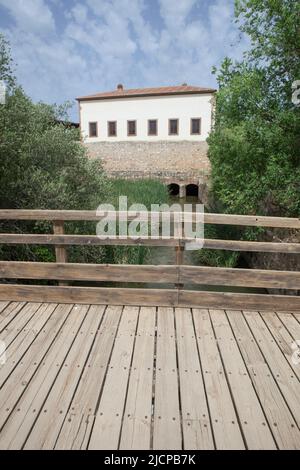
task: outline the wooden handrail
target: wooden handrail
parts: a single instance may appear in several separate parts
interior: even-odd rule
[[[55,280],[59,282],[59,286],[53,286],[0,284],[0,300],[27,300],[41,302],[115,303],[145,305],[198,306],[215,308],[250,309],[275,309],[300,311],[300,297],[295,295],[289,296],[224,292],[209,292],[183,289],[185,284],[198,285],[232,286],[274,289],[300,290],[300,272],[247,269],[215,268],[199,266],[184,266],[183,250],[196,239],[182,236],[180,232],[182,222],[188,220],[196,221],[195,213],[177,213],[171,222],[174,223],[174,237],[142,237],[134,239],[130,237],[100,237],[96,235],[73,235],[64,233],[64,222],[69,221],[96,221],[103,218],[92,211],[0,210],[0,220],[48,220],[53,222],[53,234],[0,233],[0,244],[38,244],[55,246],[56,263],[8,262],[0,261],[0,273],[3,279],[16,279]],[[66,248],[72,245],[90,246],[95,245],[165,246],[175,248],[176,252],[175,264],[166,266],[126,265],[101,265],[68,263]],[[300,253],[300,243],[288,243],[211,239],[203,239],[203,247],[207,249],[238,251],[279,253]],[[228,225],[300,229],[300,219],[275,217],[216,214],[204,213],[204,223]],[[92,287],[77,287],[66,285],[70,281],[81,281],[172,284],[176,289],[151,289]],[[117,212],[118,220],[132,220],[142,214]],[[148,221],[149,213],[143,213],[141,219]],[[116,214],[108,213],[109,217],[114,219]]]
[[[184,248],[186,245],[195,241],[193,238],[183,237],[185,238],[165,237],[155,238],[151,237],[147,238],[142,237],[135,239],[129,237],[125,238],[117,238],[109,237],[101,238],[96,235],[61,235],[39,234],[10,234],[2,233],[0,236],[0,244],[36,244],[61,246],[82,245],[91,246],[98,245],[112,245],[155,246],[178,247]],[[300,243],[289,243],[267,242],[210,239],[209,239],[203,240],[203,247],[207,249],[225,250],[232,251],[264,252],[283,253],[300,253]]]
[[[81,220],[84,221],[96,221],[101,219],[102,217],[96,214],[96,211],[86,210],[44,210],[2,209],[0,212],[0,220],[22,220],[75,221]],[[241,215],[226,214],[208,213],[204,213],[204,224],[213,224],[230,225],[245,226],[266,227],[281,228],[300,229],[300,218],[273,217],[267,216]],[[123,217],[127,214],[128,220],[133,220],[136,216],[136,212],[117,212],[118,217]],[[195,213],[189,213],[194,222],[196,217]],[[149,213],[144,213],[145,220],[148,220]],[[189,217],[187,213],[182,213],[185,217]],[[115,217],[114,212],[110,216]],[[162,214],[160,212],[151,214]]]

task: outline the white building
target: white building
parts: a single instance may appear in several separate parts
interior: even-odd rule
[[[184,84],[180,86],[136,89],[125,89],[119,84],[116,90],[78,98],[80,115],[80,125],[83,143],[87,147],[89,157],[100,159],[106,171],[111,177],[128,178],[156,178],[166,183],[173,194],[186,195],[197,194],[202,198],[209,179],[210,163],[207,154],[208,146],[206,140],[211,130],[215,89],[196,87]]]
[[[211,129],[214,89],[190,86],[184,85],[180,86],[136,89],[125,89],[119,84],[116,90],[78,98],[80,115],[80,125],[83,139],[86,143],[103,142],[142,141],[146,142],[165,141],[205,141]]]

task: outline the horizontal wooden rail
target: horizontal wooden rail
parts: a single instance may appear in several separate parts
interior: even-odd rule
[[[82,210],[34,210],[12,209],[2,209],[0,212],[0,219],[5,220],[23,220],[76,221],[80,220],[85,221],[96,221],[102,219],[101,215],[97,215],[96,211]],[[208,213],[204,213],[204,222],[207,224],[213,224],[230,225],[245,226],[266,227],[281,228],[300,229],[300,218],[273,217],[265,216],[243,215]],[[136,212],[117,212],[118,217],[122,218],[126,215],[130,221],[137,216]],[[189,213],[193,221],[196,217],[194,213]],[[148,220],[149,214],[144,213],[145,220]],[[186,212],[182,217],[189,217]],[[115,217],[115,212],[110,216]],[[151,214],[161,214],[161,212]]]
[[[128,265],[98,264],[64,263],[19,262],[3,261],[0,264],[0,277],[10,279],[37,279],[60,280],[89,281],[129,282],[142,283],[148,282],[155,283],[176,283],[178,280],[178,267],[173,265],[164,266],[160,265]]]
[[[117,288],[95,287],[73,287],[51,286],[33,286],[16,284],[0,284],[0,301],[8,300],[13,301],[50,302],[69,303],[98,304],[123,305],[150,305],[192,307],[214,308],[244,310],[264,310],[275,309],[279,311],[300,311],[300,297],[283,295],[249,294],[222,292],[192,291],[186,290],[154,289]]]
[[[300,289],[300,272],[286,271],[266,270],[231,268],[212,267],[202,266],[188,266],[184,265],[179,267],[179,277],[180,283],[185,284],[211,285],[222,286],[237,286],[242,287],[295,289]]]
[[[10,234],[2,233],[0,236],[0,244],[35,244],[67,246],[74,245],[129,245],[162,246],[180,246],[185,247],[187,244],[195,242],[195,238],[180,238],[169,237],[152,238],[154,237],[133,239],[131,238],[115,238],[109,237],[105,238],[101,238],[96,235],[59,235],[37,234]],[[203,247],[207,249],[211,249],[235,251],[262,252],[287,253],[300,253],[300,243],[257,242],[253,241],[223,240],[213,239],[205,239]]]
[[[147,283],[173,283],[201,285],[233,286],[267,288],[300,289],[300,272],[263,270],[232,268],[225,268],[181,265],[182,266],[168,265],[126,265],[98,264],[64,263],[55,263],[0,261],[0,277],[8,279],[38,279],[66,281],[66,280],[83,281],[96,281]]]

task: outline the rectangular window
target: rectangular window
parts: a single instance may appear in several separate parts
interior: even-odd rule
[[[98,133],[97,126],[97,122],[89,122],[89,137],[97,137]]]
[[[178,119],[169,119],[169,135],[178,135]]]
[[[191,121],[191,135],[201,134],[201,119],[199,118],[192,118]]]
[[[113,136],[117,136],[117,122],[115,121],[109,121],[108,124],[108,136],[113,137]]]
[[[156,136],[157,134],[157,120],[148,120],[148,135],[151,136]]]
[[[136,134],[136,121],[134,120],[131,120],[127,121],[127,132],[128,136],[135,136]]]

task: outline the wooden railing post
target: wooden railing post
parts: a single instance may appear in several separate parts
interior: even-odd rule
[[[59,263],[67,263],[67,251],[65,246],[61,245],[55,245],[56,262]],[[64,221],[59,220],[55,220],[54,222],[53,220],[53,233],[56,235],[64,235]],[[68,285],[68,282],[63,281],[59,281],[59,285],[64,286]]]
[[[180,245],[179,245],[175,247],[176,255],[176,265],[182,265],[183,263],[183,259],[184,247]]]
[[[184,248],[183,246],[179,244],[179,245],[175,247],[176,253],[176,265],[179,267],[178,272],[179,274],[180,265],[184,264],[183,263],[183,258]],[[184,285],[183,283],[176,283],[175,286],[178,289],[183,289]]]
[[[174,237],[178,239],[178,244],[175,248],[175,257],[176,261],[175,262],[177,266],[179,266],[183,264],[183,258],[184,248],[181,243],[183,232],[182,234],[183,226],[182,221],[176,221],[174,217]],[[181,283],[176,283],[175,286],[178,289],[182,289],[185,285]]]

